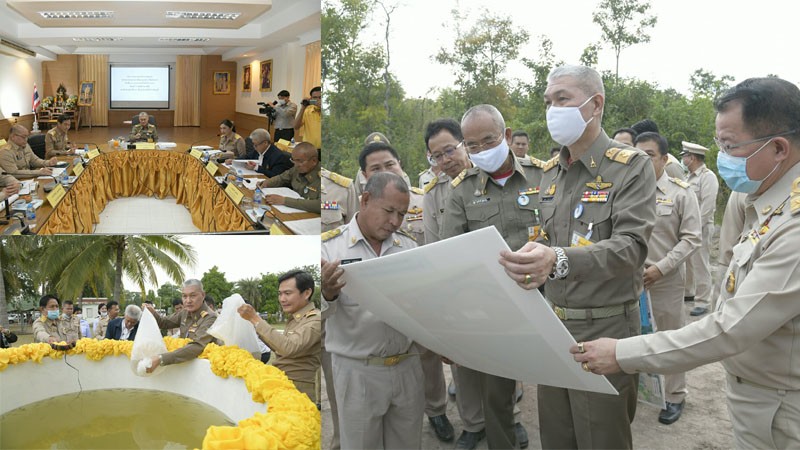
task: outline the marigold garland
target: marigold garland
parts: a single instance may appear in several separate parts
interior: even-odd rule
[[[321,413],[306,395],[298,391],[282,371],[270,365],[266,365],[254,359],[250,353],[236,346],[220,346],[210,343],[199,357],[209,360],[212,372],[221,378],[235,377],[242,378],[254,401],[268,404],[268,414],[258,413],[239,422],[237,426],[209,426],[201,448],[210,450],[249,449],[281,450],[288,449],[320,449]],[[54,359],[62,358],[65,353],[71,355],[84,354],[87,359],[98,361],[109,355],[117,356],[123,354],[130,357],[133,345],[132,341],[80,339],[73,348],[65,352],[55,350],[45,343],[28,344],[0,350],[0,371],[5,370],[9,365],[32,361],[40,363],[46,355]],[[173,351],[186,345],[191,340],[163,337],[168,351]]]

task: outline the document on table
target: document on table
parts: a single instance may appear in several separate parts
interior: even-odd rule
[[[280,195],[289,198],[299,199],[302,198],[300,194],[287,187],[279,187],[275,188],[260,188],[264,196],[269,195]],[[276,209],[283,213],[289,214],[292,213],[298,213],[307,212],[300,209],[295,208],[284,205],[270,205],[271,207]]]
[[[286,221],[281,222],[290,230],[297,235],[319,235],[321,232],[321,218],[308,218],[310,219],[305,219]]]
[[[498,262],[500,251],[509,248],[493,226],[404,252],[344,266],[345,293],[383,321],[427,348],[450,359],[458,364],[491,374],[532,383],[611,394],[618,393],[606,378],[582,370],[569,353],[569,347],[576,342],[537,290],[524,290],[508,277]]]
[[[260,174],[256,171],[251,169],[247,166],[247,161],[252,162],[255,160],[233,160],[232,165],[224,164],[227,168],[231,169],[231,166],[234,171],[241,169],[243,175],[256,175]]]

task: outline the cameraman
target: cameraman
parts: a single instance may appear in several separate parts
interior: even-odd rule
[[[318,151],[321,147],[321,87],[317,86],[311,89],[309,99],[305,99],[301,102],[302,107],[294,125],[295,130],[302,136],[298,141],[311,143]],[[302,128],[302,132],[298,131]]]
[[[278,93],[278,100],[275,105],[274,132],[274,137],[275,141],[282,139],[290,141],[294,138],[294,123],[298,108],[296,104],[290,101],[290,94],[287,90],[283,90]]]

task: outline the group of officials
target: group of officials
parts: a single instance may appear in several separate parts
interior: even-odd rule
[[[368,137],[359,159],[364,184],[322,169],[323,237],[322,241],[323,363],[334,422],[334,448],[420,448],[423,413],[440,441],[453,440],[453,429],[444,412],[444,386],[440,359],[381,321],[343,291],[347,263],[377,258],[493,225],[514,251],[499,255],[508,276],[525,289],[541,289],[555,313],[579,344],[570,349],[583,370],[606,375],[620,394],[616,396],[538,385],[539,423],[542,448],[633,448],[631,426],[636,410],[639,372],[666,373],[667,406],[658,416],[665,425],[679,419],[686,397],[685,371],[721,359],[728,374],[727,394],[737,447],[787,448],[800,446],[800,354],[796,345],[800,323],[800,261],[795,250],[800,224],[800,89],[779,78],[749,79],[733,88],[715,104],[719,175],[733,191],[721,229],[720,261],[728,264],[717,289],[713,290],[707,262],[717,185],[716,176],[704,164],[706,148],[684,141],[681,156],[689,175],[683,180],[679,164],[669,154],[667,140],[655,131],[633,131],[631,145],[610,138],[601,127],[606,98],[601,77],[591,68],[564,65],[549,73],[545,99],[548,131],[560,146],[547,163],[514,151],[528,145],[528,137],[511,133],[498,109],[488,104],[469,108],[459,123],[448,118],[429,123],[425,136],[428,158],[438,169],[425,185],[422,212],[413,206],[416,189],[410,187],[395,150],[382,135]],[[527,436],[515,413],[515,381],[452,364],[459,413],[465,426],[455,448],[474,448],[485,435],[489,448],[527,447]],[[640,336],[639,295],[648,291],[659,333]],[[695,298],[694,316],[708,315],[684,327],[683,302]],[[421,212],[423,237],[415,236],[413,224]]]

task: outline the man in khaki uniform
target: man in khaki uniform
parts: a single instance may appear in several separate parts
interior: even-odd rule
[[[537,199],[542,171],[540,161],[533,159],[517,159],[509,146],[511,133],[499,111],[493,105],[479,105],[467,110],[461,121],[461,129],[464,138],[462,143],[475,167],[465,170],[452,181],[453,190],[446,202],[440,237],[444,239],[479,229],[494,226],[512,249],[537,238],[541,230],[541,216]],[[479,390],[487,440],[490,448],[502,448],[527,447],[527,432],[514,416],[516,381],[459,366],[457,370],[459,398],[470,388]],[[472,448],[482,436],[482,431],[466,429],[457,443],[457,448]]]
[[[62,312],[61,321],[64,326],[64,329],[67,335],[68,341],[75,341],[81,338],[80,327],[80,320],[74,312],[74,303],[70,300],[64,300],[62,306]]]
[[[516,157],[521,158],[527,158],[529,150],[529,135],[525,131],[519,130],[512,133],[510,144],[512,151]]]
[[[578,341],[610,334],[623,338],[640,333],[638,298],[643,288],[643,267],[647,254],[647,244],[655,222],[656,190],[655,174],[646,154],[630,147],[622,148],[605,134],[601,124],[605,101],[603,81],[595,70],[581,66],[561,66],[550,72],[544,97],[547,108],[547,125],[553,139],[563,145],[558,159],[547,163],[542,179],[540,197],[545,234],[543,240],[545,244],[529,243],[517,252],[503,252],[501,260],[509,276],[526,289],[535,289],[545,283],[545,296],[564,325]],[[630,425],[637,409],[638,375],[616,375],[608,378],[620,394],[614,396],[540,385],[537,389],[542,448],[633,448]]]
[[[689,313],[693,316],[698,316],[708,312],[711,293],[711,276],[709,264],[711,241],[714,231],[714,216],[719,185],[716,175],[707,168],[704,162],[706,153],[709,149],[683,140],[681,157],[689,172],[686,180],[697,197],[701,215],[702,239],[702,245],[687,261],[687,273],[685,293],[686,300],[694,300],[695,308]]]
[[[347,263],[382,257],[416,247],[415,241],[399,229],[409,201],[408,186],[403,179],[392,172],[377,173],[370,178],[360,201],[360,210],[348,224],[322,235],[322,283],[323,313],[326,317],[326,348],[331,353],[336,400],[338,406],[341,447],[346,449],[421,448],[422,417],[424,409],[423,374],[419,356],[410,339],[392,328],[361,307],[358,301],[341,291],[345,284],[342,279]]]
[[[18,124],[11,127],[9,137],[9,141],[0,151],[0,168],[4,172],[17,178],[22,177],[30,177],[42,175],[51,175],[53,170],[48,167],[53,166],[58,162],[55,158],[44,160],[37,157],[33,152],[27,141],[30,134],[24,126]]]
[[[47,343],[49,344],[61,342],[70,343],[77,340],[77,335],[67,333],[67,323],[62,320],[59,310],[59,300],[55,296],[46,294],[40,298],[39,305],[40,317],[32,324],[33,343]]]
[[[360,198],[367,181],[363,172],[359,169],[354,178],[355,182],[354,186],[357,197]],[[392,144],[383,133],[377,132],[372,132],[366,137],[364,145],[367,145],[374,142],[382,142],[388,145]],[[410,179],[406,173],[402,171],[402,176],[409,186],[410,188],[412,185]]]
[[[645,152],[650,158],[654,166],[657,183],[656,200],[656,221],[648,245],[648,250],[644,274],[644,288],[649,291],[656,326],[658,330],[678,329],[684,325],[683,300],[683,290],[685,275],[684,261],[701,245],[700,214],[695,195],[688,189],[689,185],[681,179],[668,177],[664,167],[667,163],[668,145],[666,139],[657,133],[646,132],[637,136],[635,142],[637,148]],[[683,408],[687,392],[684,372],[665,376],[666,409],[661,410],[658,421],[665,424],[672,424],[680,418]]]
[[[194,279],[189,279],[182,284],[182,296],[184,308],[168,317],[163,317],[149,304],[144,305],[154,316],[160,329],[180,328],[180,337],[193,340],[182,348],[153,357],[151,367],[147,370],[149,374],[158,367],[185,362],[197,358],[203,351],[208,344],[217,341],[208,333],[208,329],[215,321],[218,315],[204,303],[205,295],[201,281]]]
[[[795,84],[775,77],[747,79],[734,87],[716,101],[716,135],[720,151],[717,163],[724,181],[733,190],[746,193],[745,232],[733,250],[733,259],[728,267],[718,309],[707,317],[679,329],[619,340],[601,339],[570,348],[574,358],[594,373],[605,374],[623,370],[629,373],[640,371],[672,373],[720,360],[727,373],[727,399],[737,448],[800,448],[800,326],[800,266],[797,255],[797,244],[800,240],[800,136],[796,127],[800,120],[800,91]]]
[[[358,198],[356,195],[353,180],[323,168],[320,170],[321,184],[321,217],[322,233],[348,223],[358,209]]]
[[[305,141],[296,145],[292,153],[292,159],[294,166],[278,175],[261,182],[258,186],[267,188],[274,187],[289,187],[302,196],[299,200],[274,194],[265,195],[265,203],[279,205],[283,204],[287,206],[318,214],[320,213],[320,195],[321,185],[318,152],[312,145]]]
[[[315,383],[316,373],[320,366],[320,339],[321,325],[320,312],[310,300],[314,290],[314,278],[305,271],[295,270],[279,276],[278,298],[284,312],[288,315],[289,319],[282,334],[261,318],[250,304],[242,305],[238,310],[241,317],[252,322],[259,337],[276,355],[273,365],[285,372],[288,378],[293,381],[298,390],[306,394],[313,402],[317,403]]]
[[[0,166],[0,189],[0,203],[6,199],[19,192],[20,184],[18,180],[10,175],[3,174],[3,170]]]
[[[46,133],[45,141],[46,158],[51,158],[56,156],[71,155],[75,153],[73,148],[70,145],[68,135],[67,133],[71,125],[71,120],[67,115],[62,115],[57,118],[57,125]]]
[[[139,123],[138,123],[133,126],[128,139],[130,143],[141,142],[158,142],[158,136],[156,126],[149,123],[149,115],[145,112],[141,112],[138,116]]]

